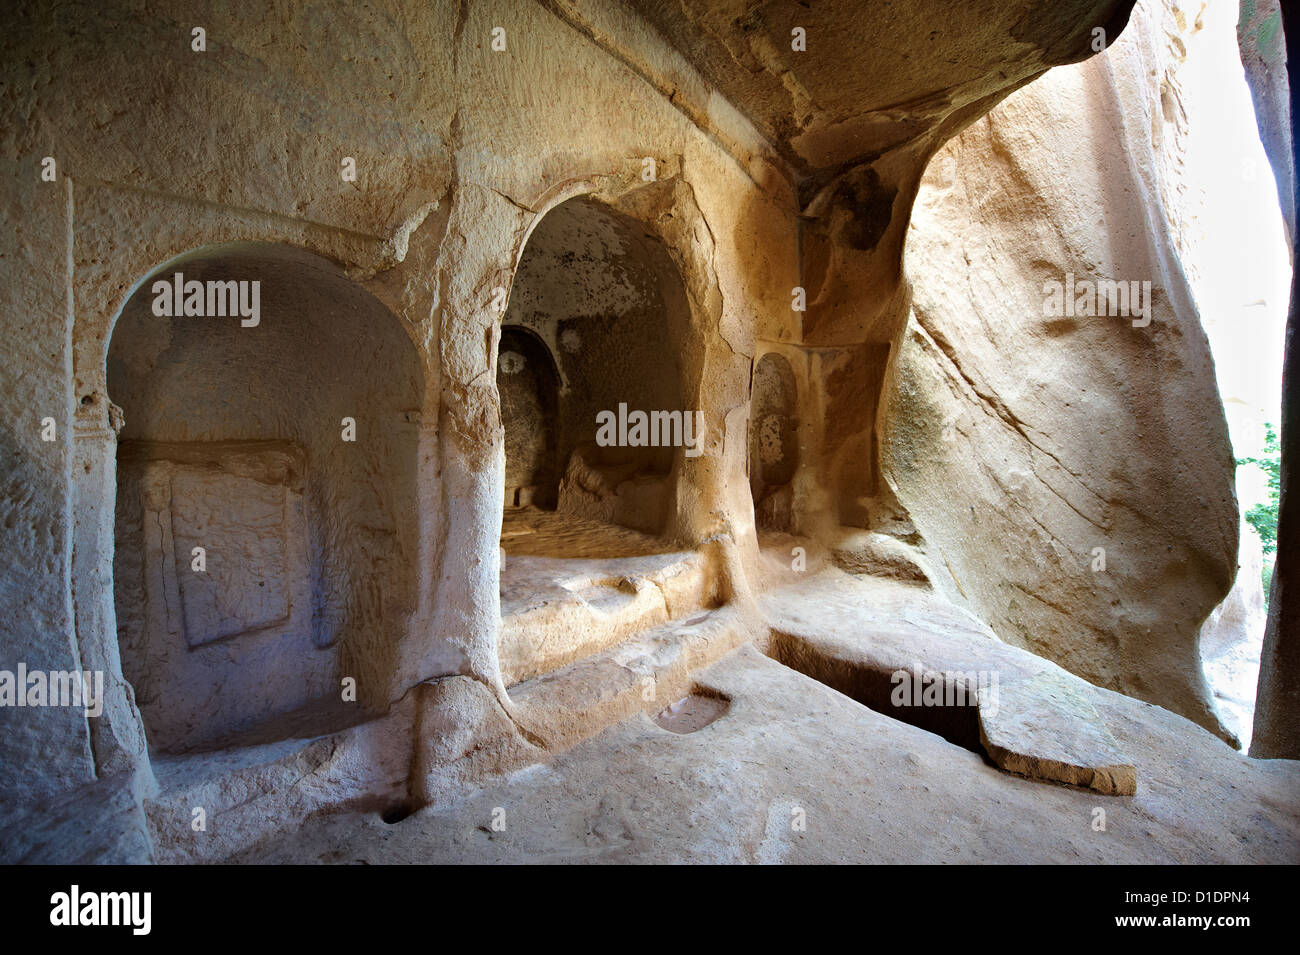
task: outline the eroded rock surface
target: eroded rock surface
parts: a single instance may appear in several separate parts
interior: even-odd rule
[[[926,172],[908,236],[906,267],[912,290],[912,314],[887,391],[882,467],[932,551],[936,587],[981,615],[1003,639],[1042,654],[1090,681],[1158,703],[1224,735],[1202,673],[1197,645],[1198,626],[1227,593],[1236,569],[1238,527],[1231,451],[1207,342],[1178,256],[1184,224],[1178,161],[1183,120],[1177,104],[1181,21],[1165,3],[1143,3],[1120,41],[1095,60],[1054,71],[1010,98],[939,152]],[[1141,303],[1103,296],[1101,309],[1086,310],[1090,283],[1111,281],[1150,296]],[[1056,308],[1068,293],[1077,309]]]
[[[1296,861],[1296,765],[1252,763],[1177,714],[1100,687],[1122,688],[1214,726],[1195,654],[1195,627],[1228,588],[1236,530],[1217,395],[1176,256],[1177,85],[1163,13],[1141,13],[1131,42],[1079,71],[1043,72],[1087,57],[1128,23],[1128,0],[855,3],[387,0],[233,13],[183,1],[163,12],[118,2],[23,5],[0,38],[0,164],[9,178],[0,298],[11,355],[0,383],[0,614],[9,622],[0,662],[105,672],[104,716],[57,708],[0,712],[0,851],[16,861]],[[1153,281],[1152,323],[1041,318],[1041,281],[1062,271]],[[160,315],[148,307],[152,279],[177,266],[216,280],[264,280],[261,322]],[[696,416],[698,444],[613,447],[595,440],[593,417],[621,406]],[[899,670],[943,691],[892,703]],[[1098,800],[1110,804],[1114,839],[1090,828]],[[920,199],[905,281],[901,261],[917,189]],[[1036,77],[1040,81],[989,120],[979,117]],[[989,674],[1009,690],[996,713]]]
[[[1085,689],[1058,674],[1044,673],[1000,688],[996,706],[981,705],[979,709],[981,743],[998,767],[1021,776],[1089,788],[1107,795],[1135,795],[1138,777],[1133,763],[1106,729],[1095,707],[1089,702]]]
[[[418,812],[396,826],[385,825],[376,812],[318,816],[296,832],[274,837],[235,858],[241,862],[490,862],[939,863],[1127,863],[1296,862],[1300,831],[1296,800],[1300,769],[1289,761],[1251,761],[1180,717],[1117,694],[1110,727],[1119,745],[1139,756],[1137,795],[1113,799],[1075,787],[1047,785],[1007,774],[941,737],[882,715],[746,647],[697,676],[699,685],[731,700],[727,713],[695,733],[674,734],[640,713],[545,764],[520,771],[463,798]],[[507,813],[504,831],[492,830],[493,811],[499,807]],[[1230,809],[1246,801],[1257,808],[1249,816]],[[1098,808],[1105,809],[1105,829],[1095,828]]]

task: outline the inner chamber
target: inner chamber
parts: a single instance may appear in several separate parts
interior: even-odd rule
[[[588,199],[577,199],[562,203],[544,217],[530,237],[517,272],[499,346],[497,370],[506,447],[506,506],[534,506],[656,535],[662,532],[675,506],[677,447],[598,444],[597,416],[603,412],[685,412],[678,361],[688,320],[685,294],[679,274],[662,241],[636,222]]]
[[[699,555],[679,549],[668,532],[677,511],[683,447],[699,432],[686,427],[682,372],[691,322],[683,280],[663,241],[639,222],[587,198],[562,203],[544,217],[530,236],[515,276],[496,360],[506,455],[502,544],[501,596],[503,621],[500,660],[507,685],[535,676],[614,643],[628,634],[711,604],[709,576]],[[660,415],[657,436],[639,446],[631,429],[620,435],[617,425],[639,413]],[[672,599],[650,581],[671,578],[684,593]],[[601,432],[602,419],[616,426]]]

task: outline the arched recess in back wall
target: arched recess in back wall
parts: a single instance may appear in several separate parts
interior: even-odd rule
[[[531,329],[516,325],[502,327],[497,358],[497,381],[505,439],[505,502],[507,506],[533,504],[547,508],[555,508],[560,475],[557,444],[559,437],[559,376],[553,357],[541,337]]]
[[[790,532],[794,529],[793,479],[799,466],[798,397],[795,375],[787,359],[779,353],[767,352],[756,362],[752,385],[749,442],[749,474],[757,524],[760,528]]]
[[[511,384],[503,394],[508,503],[522,503],[509,478],[527,465],[517,459],[534,440],[517,432],[522,423],[508,415],[512,377],[518,370],[512,354],[527,359],[527,355],[508,346],[528,340],[527,350],[539,364],[552,360],[560,381],[554,423],[555,504],[561,512],[659,534],[677,511],[676,485],[681,469],[681,433],[675,447],[657,439],[653,445],[600,444],[596,417],[603,412],[676,412],[679,422],[687,411],[681,374],[690,340],[690,308],[683,281],[663,239],[636,220],[591,197],[581,196],[556,204],[537,223],[523,248],[503,324],[497,382]],[[538,393],[528,400],[540,406],[547,400]],[[544,374],[528,380],[538,386]]]
[[[402,325],[381,303],[328,260],[290,245],[239,242],[195,250],[157,270],[127,299],[106,352],[108,395],[126,419],[118,437],[113,589],[123,673],[134,687],[152,750],[166,752],[221,745],[239,734],[288,732],[295,719],[342,723],[386,703],[399,649],[416,604],[418,540],[417,467],[423,376],[416,350]],[[201,290],[203,312],[212,312],[229,293],[243,294],[244,315],[163,315],[164,285],[183,275],[182,293]],[[343,704],[340,684],[355,679],[358,704]]]

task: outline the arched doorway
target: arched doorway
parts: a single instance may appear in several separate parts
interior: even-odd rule
[[[555,417],[554,463],[558,480],[556,507],[562,513],[656,535],[662,531],[674,506],[676,470],[695,419],[682,429],[683,416],[694,413],[683,406],[679,355],[689,322],[687,300],[680,276],[663,242],[636,221],[588,198],[565,201],[546,215],[533,231],[520,261],[503,326],[501,354],[506,355],[508,342],[522,350],[524,330],[532,334],[531,348],[538,361],[548,352],[560,378]],[[512,473],[511,449],[518,455],[531,441],[509,433],[516,421],[505,419],[507,430],[507,487]],[[503,407],[517,407],[520,399],[512,383],[503,394]],[[544,385],[545,374],[517,379],[520,384]],[[498,382],[510,381],[508,369],[498,367]],[[636,433],[637,413],[646,415],[643,431]],[[541,407],[547,401],[540,393],[531,401]],[[602,433],[601,422],[613,420],[613,427]]]
[[[523,252],[503,321],[497,373],[506,455],[502,542],[500,667],[507,686],[557,668],[670,619],[716,604],[714,581],[702,557],[667,540],[666,529],[679,509],[678,484],[684,458],[702,451],[700,414],[684,404],[681,368],[691,326],[689,304],[682,278],[663,240],[639,222],[589,198],[561,202],[536,225]],[[553,368],[557,387],[552,418],[547,370]]]
[[[503,327],[497,357],[497,378],[506,453],[505,500],[507,506],[535,506],[554,509],[558,494],[558,444],[559,436],[558,403],[558,375],[550,352],[536,333],[519,326]]]

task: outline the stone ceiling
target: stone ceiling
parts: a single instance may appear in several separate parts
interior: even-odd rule
[[[952,116],[979,115],[1001,96],[1051,67],[1091,56],[1095,26],[1104,29],[1107,42],[1113,41],[1126,24],[1133,0],[769,0],[630,0],[632,6],[682,53],[700,73],[752,121],[799,175],[820,186],[840,171],[921,139]],[[806,30],[806,52],[791,49],[795,27]]]

